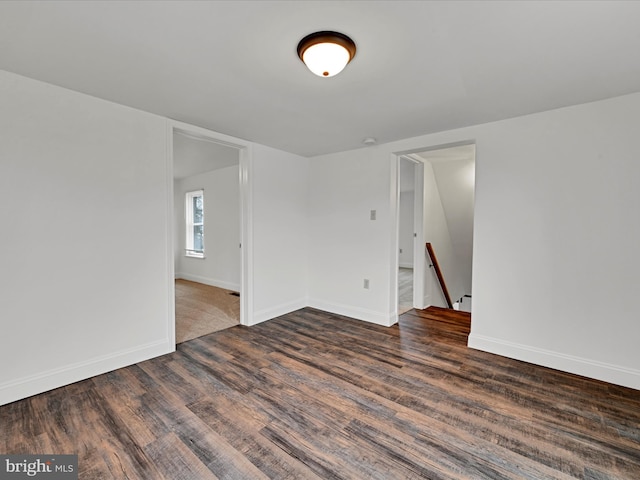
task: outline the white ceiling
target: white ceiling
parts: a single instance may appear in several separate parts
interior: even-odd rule
[[[239,151],[235,148],[229,147],[206,140],[178,133],[175,133],[173,139],[174,166],[173,164],[174,179],[180,179],[207,172],[235,165],[239,165]]]
[[[363,137],[372,136],[383,142],[640,91],[640,2],[596,1],[497,1],[255,1],[130,1],[122,2],[100,1],[0,1],[0,68],[13,72],[224,133],[308,156],[360,147]],[[349,34],[359,47],[355,58],[342,74],[328,79],[313,76],[296,57],[297,41],[310,32],[329,29]]]

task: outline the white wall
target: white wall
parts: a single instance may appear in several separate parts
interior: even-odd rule
[[[396,234],[395,225],[391,231],[389,201],[391,194],[389,180],[389,156],[376,156],[378,146],[310,158],[309,209],[309,302],[311,306],[332,312],[389,326],[396,312],[391,310],[390,257],[390,238]],[[376,220],[370,220],[370,210],[376,210]],[[363,288],[365,278],[369,280],[369,289]],[[397,258],[397,251],[394,247],[393,256]]]
[[[167,241],[174,238],[173,216],[182,210],[178,205],[170,212],[169,193],[173,188],[167,148],[169,127],[166,119],[0,70],[0,219],[2,242],[0,253],[0,320],[4,342],[0,354],[0,405],[175,350],[173,304],[173,251]],[[247,275],[252,285],[247,320],[255,324],[307,305],[307,159],[256,144],[247,144],[250,151],[247,245],[254,265]],[[229,187],[238,187],[238,170],[226,172]]]
[[[431,162],[425,162],[424,167],[424,238],[425,242],[431,243],[447,287],[452,302],[454,302],[465,294],[460,271],[459,260],[454,251],[447,220],[441,200],[441,196]],[[428,260],[427,267],[425,271],[425,282],[428,298],[425,298],[425,305],[447,307],[447,303],[436,275],[434,268],[427,268],[432,261]]]
[[[473,316],[470,346],[499,354],[640,389],[640,350],[636,347],[640,332],[640,323],[631,298],[639,288],[640,202],[640,143],[637,139],[637,129],[640,119],[640,93],[592,103],[392,143],[384,146],[386,152],[401,151],[475,139],[477,148],[473,280]]]
[[[430,160],[435,176],[452,243],[463,288],[465,294],[472,294],[473,227],[475,168],[475,144],[448,150],[470,152],[469,158],[461,159],[448,159],[441,161]]]
[[[372,321],[392,318],[392,296],[386,295],[395,268],[390,254],[395,251],[392,214],[396,206],[390,187],[395,180],[392,154],[476,140],[476,173],[473,278],[473,321],[469,345],[475,348],[640,389],[640,351],[637,347],[640,328],[631,298],[639,288],[640,203],[640,143],[637,139],[637,128],[640,121],[640,93],[582,105],[330,155],[311,159],[310,214],[310,298],[322,299],[321,307]],[[378,208],[378,223],[368,221],[369,209]],[[372,279],[372,290],[363,290],[361,278],[367,276]]]
[[[176,220],[180,253],[177,258],[176,278],[181,278],[236,291],[240,290],[241,263],[240,248],[240,215],[239,166],[231,166],[184,178],[175,182],[174,192],[177,218]],[[205,242],[205,258],[186,257],[184,253],[185,245],[185,193],[204,188]]]
[[[307,199],[308,177],[308,160],[303,157],[260,145],[253,144],[252,193],[251,191],[253,216],[252,234],[253,238],[253,281],[255,294],[253,300],[253,323],[261,322],[306,306],[308,277],[307,260],[308,243],[307,224],[308,203]]]
[[[0,404],[2,404],[174,350],[169,328],[169,291],[168,236],[170,219],[167,211],[169,186],[166,147],[166,119],[2,71],[0,73],[0,315],[2,346],[0,350]]]
[[[254,144],[251,191],[253,249],[254,323],[308,305],[378,323],[391,324],[394,318],[392,278],[395,274],[397,244],[395,232],[395,153],[472,140],[477,144],[474,241],[473,318],[470,346],[640,389],[640,324],[630,299],[639,288],[640,200],[640,144],[636,139],[640,113],[640,93],[593,103],[309,159]],[[0,352],[0,404],[173,350],[170,314],[168,193],[171,181],[166,163],[166,119],[0,71],[0,221],[2,238],[0,296],[3,347]],[[377,220],[370,220],[370,210],[377,210]],[[370,280],[370,289],[363,289],[363,278]]]
[[[390,248],[396,231],[392,214],[395,210],[389,199],[395,200],[395,193],[391,188],[390,173],[396,171],[395,166],[390,168],[391,151],[384,145],[315,157],[310,160],[309,252],[309,289],[310,305],[324,310],[383,325],[391,325],[397,321],[393,300],[390,266],[394,264],[397,248]],[[453,256],[447,227],[431,165],[425,164],[425,176],[425,238],[435,244],[436,252],[455,295],[461,290]],[[429,304],[444,305],[438,285],[428,281],[426,286],[435,292],[425,300]],[[377,221],[370,220],[370,210],[377,210]],[[369,279],[369,289],[362,288],[364,278]]]

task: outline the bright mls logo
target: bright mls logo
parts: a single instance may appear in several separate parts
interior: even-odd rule
[[[61,480],[78,480],[78,455],[0,455],[0,480],[34,479]]]

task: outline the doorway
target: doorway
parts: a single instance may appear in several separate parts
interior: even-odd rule
[[[251,271],[247,251],[251,240],[248,235],[250,218],[249,203],[249,171],[251,160],[250,144],[197,127],[172,121],[169,128],[168,167],[171,181],[170,212],[172,220],[169,235],[171,248],[170,263],[170,303],[171,331],[176,342],[188,340],[236,324],[248,325],[252,295],[249,278]]]
[[[415,150],[397,154],[397,204],[398,274],[397,283],[398,289],[396,311],[400,314],[406,311],[406,266],[412,266],[413,308],[423,309],[432,306],[449,307],[434,268],[434,262],[425,252],[426,242],[431,243],[437,257],[437,262],[443,272],[446,286],[452,298],[453,308],[471,312],[473,241],[473,214],[475,187],[475,143],[466,143]],[[409,262],[406,253],[409,240],[413,240],[413,257]],[[413,198],[413,232],[408,226],[412,222],[407,219]],[[411,177],[413,173],[413,191],[411,191]]]
[[[398,186],[399,195],[398,202],[398,241],[399,245],[398,252],[398,314],[402,314],[414,308],[414,263],[417,225],[415,221],[416,199],[416,175],[419,168],[420,162],[407,156],[400,156],[398,173],[399,177]]]

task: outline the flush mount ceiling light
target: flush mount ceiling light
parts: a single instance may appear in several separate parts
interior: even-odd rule
[[[330,31],[319,31],[306,36],[299,43],[297,48],[298,56],[314,74],[323,77],[330,77],[340,73],[353,58],[356,52],[356,45],[349,37],[341,33]]]

